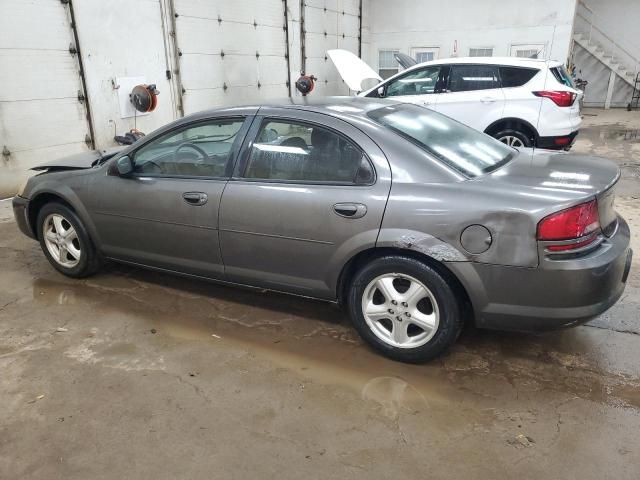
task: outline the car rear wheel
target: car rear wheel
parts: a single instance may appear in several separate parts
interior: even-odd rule
[[[500,141],[505,144],[513,147],[532,147],[533,143],[530,137],[525,134],[525,133],[515,129],[507,129],[496,133],[493,136]]]
[[[432,267],[413,258],[396,256],[389,256],[374,260],[357,272],[350,287],[348,307],[354,326],[363,339],[375,349],[391,359],[418,364],[427,361],[441,354],[454,343],[463,327],[461,309],[453,289],[442,275]]]
[[[96,272],[100,266],[100,261],[93,244],[83,224],[75,212],[61,203],[51,202],[42,207],[37,217],[38,236],[43,252],[53,267],[65,275],[76,278],[85,277]]]

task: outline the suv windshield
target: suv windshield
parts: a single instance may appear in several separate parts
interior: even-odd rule
[[[448,117],[425,108],[410,104],[398,104],[380,108],[369,112],[368,116],[378,123],[394,131],[435,156],[447,165],[469,177],[475,177],[495,170],[510,161],[513,157],[516,151],[512,148],[485,134],[464,125]]]
[[[565,69],[564,66],[559,66],[557,67],[553,67],[550,69],[552,73],[558,82],[569,87],[576,88],[570,76]]]

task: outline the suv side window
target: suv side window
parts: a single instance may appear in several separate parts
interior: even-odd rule
[[[438,91],[438,80],[440,72],[440,66],[431,66],[419,69],[397,78],[387,84],[385,95],[387,97],[410,95],[432,94]]]
[[[277,181],[289,181],[296,182],[352,184],[360,185],[373,183],[375,179],[374,170],[367,157],[358,147],[341,135],[322,127],[290,120],[264,120],[256,139],[253,143],[244,172],[243,178]]]
[[[516,87],[522,86],[534,77],[540,70],[534,68],[501,66],[499,70],[500,70],[501,83],[503,88]]]
[[[224,177],[227,164],[238,139],[239,133],[244,123],[244,118],[205,121],[196,125],[192,125],[166,134],[135,151],[133,158],[135,172],[148,175],[169,176]]]
[[[453,92],[459,92],[479,90],[500,88],[498,76],[498,68],[494,65],[452,65],[449,76],[448,91]]]

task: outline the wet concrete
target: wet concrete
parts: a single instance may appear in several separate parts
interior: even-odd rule
[[[475,478],[528,478],[637,479],[640,475],[640,336],[639,326],[640,279],[637,256],[625,296],[608,314],[586,326],[534,336],[467,330],[450,354],[430,364],[417,366],[395,363],[375,355],[359,340],[343,313],[331,305],[278,295],[224,287],[113,265],[95,277],[75,282],[58,274],[47,264],[36,243],[22,237],[10,217],[7,202],[0,205],[0,478],[84,479],[89,478]],[[639,114],[629,124],[590,117],[575,149],[614,157],[621,165],[639,160],[633,141],[614,138],[613,130],[640,128]],[[640,252],[638,202],[640,180],[628,175],[617,208],[631,222],[636,252]]]

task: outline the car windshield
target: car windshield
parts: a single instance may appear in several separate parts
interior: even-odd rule
[[[515,150],[489,136],[464,125],[448,117],[425,108],[410,104],[398,104],[380,108],[369,112],[368,116],[378,123],[392,130],[437,157],[447,165],[469,177],[476,177],[493,171],[510,161],[516,152]]]

